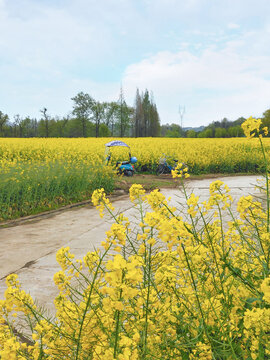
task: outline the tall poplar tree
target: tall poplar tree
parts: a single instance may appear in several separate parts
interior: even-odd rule
[[[142,135],[142,128],[141,123],[142,125],[143,112],[142,101],[141,96],[139,92],[139,90],[137,87],[136,94],[134,110],[134,136],[137,137],[141,137]]]
[[[134,110],[134,133],[135,137],[159,136],[160,130],[160,120],[157,109],[156,105],[153,99],[153,95],[149,96],[149,92],[146,88],[145,92],[140,95],[138,88],[136,94]]]
[[[128,131],[131,126],[132,119],[131,117],[133,113],[133,108],[129,107],[126,103],[122,86],[121,85],[120,92],[118,103],[117,115],[118,119],[118,125],[120,138],[125,136],[128,135]]]

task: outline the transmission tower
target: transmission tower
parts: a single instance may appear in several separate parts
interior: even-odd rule
[[[179,110],[180,120],[181,129],[183,129],[183,117],[185,113],[185,106],[179,106]]]

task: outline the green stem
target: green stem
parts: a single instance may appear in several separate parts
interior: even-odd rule
[[[90,305],[92,294],[93,288],[94,290],[94,285],[96,280],[102,263],[104,258],[108,252],[110,248],[110,246],[104,253],[100,259],[92,281],[90,290],[88,296],[85,308],[80,325],[80,327],[77,342],[76,355],[75,359],[78,360],[79,352],[81,347],[80,340],[82,332],[84,322],[88,309]]]
[[[148,265],[147,284],[147,296],[145,310],[145,325],[144,334],[143,353],[143,358],[145,358],[147,353],[147,345],[148,327],[148,316],[149,302],[150,296],[151,278],[151,251],[152,247],[150,244],[149,250]]]
[[[116,322],[115,335],[114,352],[114,356],[115,360],[118,352],[118,351],[119,333],[120,321],[120,317],[121,311],[120,310],[116,310]],[[120,293],[119,300],[121,300],[122,296],[122,290],[121,288]],[[124,272],[122,275],[122,284],[123,282],[124,276]]]
[[[204,330],[207,337],[210,342],[212,341],[210,340],[207,328],[205,321],[204,315],[202,310],[200,301],[198,295],[197,288],[194,277],[193,278],[193,273],[191,268],[190,265],[185,248],[184,244],[182,242],[181,246],[183,250],[184,254],[187,264],[191,278],[197,301],[200,313],[202,318]]]
[[[226,295],[224,289],[222,280],[221,276],[220,269],[217,259],[216,254],[213,243],[213,240],[209,232],[207,222],[206,224],[205,219],[203,215],[201,214],[202,219],[204,224],[204,229],[206,229],[207,235],[208,238],[212,249],[213,257],[214,255],[214,260],[218,274],[220,281],[221,288],[225,301],[226,299]],[[218,207],[219,209],[219,206]],[[216,282],[215,283],[216,285]]]
[[[265,174],[266,178],[266,188],[267,214],[267,231],[269,234],[270,220],[270,208],[269,189],[269,185],[268,166],[268,162],[266,156],[265,150],[263,145],[261,137],[259,137],[260,144],[261,146],[264,159],[265,163],[266,170]],[[269,269],[270,252],[270,248],[269,248],[267,256],[267,269]]]
[[[266,169],[266,174],[265,172],[266,180],[266,184],[267,202],[267,232],[269,232],[270,214],[270,208],[269,191],[269,185],[268,168],[268,162],[266,156],[265,150],[262,141],[262,140],[259,136],[259,139],[263,155]]]

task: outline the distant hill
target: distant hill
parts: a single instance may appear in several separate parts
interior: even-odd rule
[[[193,130],[197,132],[200,132],[204,130],[205,128],[205,126],[202,126],[198,127],[184,127],[183,129],[184,131]]]

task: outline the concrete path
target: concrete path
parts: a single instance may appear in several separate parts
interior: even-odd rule
[[[63,246],[70,246],[71,252],[81,259],[88,252],[99,246],[106,237],[105,233],[109,228],[112,221],[108,218],[100,219],[98,211],[92,205],[58,212],[45,217],[36,218],[26,223],[6,228],[0,228],[0,299],[4,297],[5,285],[5,277],[9,274],[14,272],[18,274],[23,289],[29,292],[38,302],[53,312],[53,300],[57,293],[57,288],[53,282],[53,274],[61,269],[55,259],[57,250]],[[239,176],[219,178],[231,188],[231,194],[234,199],[234,210],[237,200],[242,196],[250,194],[260,196],[259,190],[253,190],[258,176]],[[186,181],[186,186],[189,193],[193,192],[200,197],[201,202],[209,197],[209,186],[214,179]],[[113,203],[117,211],[123,212],[131,219],[135,226],[137,214],[127,196],[122,196]],[[161,192],[167,197],[172,197],[171,205],[184,204],[184,197],[182,191],[175,189],[162,189]]]

